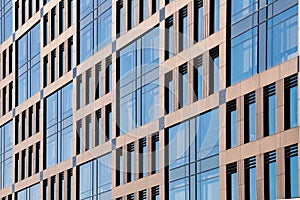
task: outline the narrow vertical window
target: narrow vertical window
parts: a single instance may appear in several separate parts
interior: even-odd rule
[[[147,195],[146,190],[141,190],[143,191],[139,191],[139,200],[146,200],[147,199]]]
[[[195,58],[194,63],[194,82],[193,86],[194,88],[194,92],[195,100],[199,100],[202,99],[203,95],[203,71],[202,56],[198,56],[200,57]]]
[[[73,42],[73,37],[72,37],[68,39],[68,71],[70,71],[74,66],[74,51],[73,53],[74,49]]]
[[[128,0],[128,30],[131,30],[134,26],[134,0]]]
[[[106,59],[107,64],[106,71],[106,93],[108,93],[112,91],[112,62],[111,57],[110,57]]]
[[[202,40],[203,38],[203,0],[195,0],[194,4],[195,4],[194,21],[194,40],[197,42]]]
[[[151,199],[154,200],[159,200],[160,199],[159,194],[159,186],[154,186],[156,187],[152,187],[151,190]]]
[[[276,131],[276,95],[275,97],[276,92],[275,83],[264,87],[263,91],[264,95],[264,102],[263,100],[264,108],[264,135],[266,136],[273,135]]]
[[[294,198],[299,197],[298,192],[298,187],[299,183],[298,178],[298,146],[297,144],[285,148],[285,172],[286,170],[285,177],[285,183],[286,189],[285,187],[286,196],[284,197],[289,198]]]
[[[53,50],[51,53],[51,83],[55,81],[57,78],[57,70],[56,55],[56,50]]]
[[[117,158],[116,163],[117,167],[116,165],[116,186],[122,185],[123,183],[123,159],[122,148],[120,148],[116,150],[116,158]]]
[[[59,77],[63,76],[65,73],[65,56],[64,43],[60,45],[59,48]]]
[[[118,2],[117,0],[117,32],[118,36],[122,34],[123,30],[123,0],[119,0]],[[130,13],[128,15],[130,18]]]
[[[97,63],[99,64],[96,64],[95,69],[96,67],[96,85],[95,98],[98,99],[102,96],[102,78],[101,63]]]
[[[174,53],[174,31],[173,18],[172,16],[168,18],[167,18],[165,22],[166,29],[165,34],[165,60],[169,59],[169,58],[173,57]]]
[[[54,7],[51,11],[51,40],[54,40],[56,36],[56,8]]]
[[[156,13],[159,9],[160,7],[160,0],[152,0],[152,14]]]
[[[216,48],[211,49],[209,53],[210,57],[209,66],[209,94],[213,94],[219,91],[219,47],[214,47]]]
[[[86,151],[91,149],[92,147],[92,140],[93,142],[92,135],[92,124],[91,117],[90,115],[86,117],[86,127],[85,131],[86,129],[85,137],[86,135],[85,140],[85,149]]]
[[[294,75],[289,77],[284,80],[284,88],[285,86],[284,93],[284,114],[285,130],[296,127],[298,124],[298,88],[297,84],[298,80],[297,75]]]
[[[179,11],[179,52],[187,48],[188,46],[188,10],[186,6]]]
[[[59,33],[62,34],[60,33],[64,32],[65,26],[65,11],[64,13],[65,9],[64,4],[64,0],[60,2],[59,5],[59,13],[60,11],[59,15],[60,13],[59,24]]]
[[[96,146],[102,144],[102,119],[101,110],[100,108],[97,112],[96,110],[96,120],[97,126],[96,124],[97,128],[96,126],[97,130],[96,128],[98,134],[96,134]]]
[[[244,103],[244,130],[245,128],[244,133],[245,133],[244,137],[245,143],[247,143],[255,140],[256,138],[256,109],[255,96],[255,92],[253,92],[246,95],[245,94]]]
[[[237,186],[238,184],[237,167],[237,163],[231,163],[233,164],[228,164],[226,167],[226,173],[227,181],[226,186],[227,184],[227,194],[226,192],[227,199],[236,200],[238,199],[238,190]]]
[[[187,64],[183,64],[185,65],[179,67],[179,108],[181,108],[187,105],[188,103],[188,75]]]
[[[59,182],[60,180],[59,187],[59,198],[60,200],[64,200],[65,186],[64,188],[65,182],[65,180],[64,173],[60,173],[59,176]]]
[[[27,12],[26,4],[26,0],[22,0],[22,26],[25,22],[26,20],[26,10]]]
[[[81,75],[77,77],[77,109],[81,108],[83,104],[82,97],[83,88],[82,81],[82,75]]]
[[[220,22],[219,23],[220,13],[220,0],[210,0],[210,34],[212,34],[218,31],[219,30],[219,26]]]
[[[173,85],[172,72],[169,72],[165,77],[165,109],[167,114],[172,112],[173,110]]]
[[[76,127],[77,126],[76,130],[77,132],[76,136],[77,134],[77,145],[76,143],[77,149],[76,147],[77,151],[77,154],[79,154],[83,152],[82,138],[83,138],[82,122],[82,120],[79,120],[77,123]]]
[[[74,22],[74,0],[70,0],[69,2],[68,0],[68,13],[69,11],[68,16],[68,27],[70,27]]]
[[[151,158],[152,163],[151,166],[152,170],[152,174],[158,173],[159,171],[159,134],[157,133],[152,136],[152,142],[151,146],[152,150],[151,149],[152,153],[152,160]]]
[[[44,86],[45,88],[48,84],[49,83],[48,78],[48,69],[49,71],[48,66],[49,68],[48,56],[45,56],[44,59],[43,63],[44,61]]]
[[[87,69],[86,76],[86,93],[85,98],[86,96],[86,102],[85,102],[87,106],[90,102],[91,104],[92,98],[92,89],[93,91],[92,86],[92,72],[90,68],[88,71]]]
[[[139,0],[140,5],[139,8],[140,13],[139,20],[140,23],[144,21],[146,19],[147,13],[147,2],[148,4],[147,0]]]
[[[276,153],[277,152],[273,151],[264,154],[264,189],[265,199],[268,200],[276,199]]]
[[[248,197],[249,200],[256,200],[256,158],[254,157],[250,158],[249,158],[244,161],[245,171],[245,196]]]
[[[139,162],[139,178],[143,178],[146,177],[146,152],[147,154],[146,149],[146,138],[143,138],[139,140],[139,157],[140,155]]]
[[[71,168],[69,171],[68,169],[68,182],[67,189],[68,187],[67,192],[67,198],[68,200],[72,200],[73,198],[72,199],[73,191],[73,172]]]
[[[112,140],[112,114],[111,105],[107,105],[109,106],[106,106],[106,141],[110,140],[111,138]]]
[[[134,159],[135,161],[134,152],[134,143],[131,143],[127,145],[128,156],[127,159],[127,182],[131,182],[134,181],[134,174],[135,176],[134,169],[134,162],[135,164]]]
[[[29,110],[29,124],[28,122],[29,130],[28,135],[30,138],[33,134],[34,122],[33,123],[34,117],[33,107],[30,107]]]
[[[233,148],[233,147],[237,146],[237,117],[236,104],[236,100],[233,100],[227,103],[226,125],[226,134],[227,136],[226,141],[226,145],[227,149]]]

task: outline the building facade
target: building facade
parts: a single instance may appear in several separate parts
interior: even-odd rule
[[[300,68],[298,47],[299,41],[298,0],[93,0],[1,0],[0,6],[0,198],[4,200],[105,199],[123,200],[140,199],[158,200],[211,199],[287,199],[300,196],[298,146],[300,142],[298,75]]]

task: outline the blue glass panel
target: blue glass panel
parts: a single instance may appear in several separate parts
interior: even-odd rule
[[[93,43],[94,43],[93,34],[93,25],[91,22],[90,24],[80,31],[80,62],[82,62],[92,55],[94,50]]]
[[[188,149],[189,145],[189,140],[188,123],[186,122],[181,124],[180,124],[173,127],[168,130],[169,134],[169,167],[170,169],[187,164],[189,161],[189,153]]]
[[[215,170],[211,170],[198,175],[197,178],[197,190],[198,198],[196,199],[220,199],[220,194],[219,190],[220,190],[219,170],[217,169],[213,169]]]
[[[31,77],[30,80],[31,91],[30,95],[32,96],[37,93],[40,89],[40,63],[37,64],[31,68],[30,73],[31,73],[30,76]]]
[[[256,200],[256,168],[252,168],[248,171],[250,171],[249,174],[250,182],[249,186],[250,184],[250,200]]]
[[[230,121],[231,129],[231,146],[230,146],[231,148],[236,146],[237,144],[237,124],[236,126],[237,122],[236,115],[237,115],[236,110],[235,110],[230,113],[231,118],[230,116],[231,123]]]
[[[50,167],[56,164],[57,164],[58,156],[58,148],[57,143],[58,143],[57,139],[57,135],[55,134],[47,138],[46,147],[46,156],[47,154],[46,165],[48,167]]]
[[[237,173],[233,173],[232,175],[231,173],[231,200],[238,200],[238,196],[237,183],[238,185],[237,177]]]
[[[201,6],[201,7],[197,9],[197,23],[198,21],[197,28],[198,28],[197,31],[197,41],[199,41],[203,39],[203,25],[204,27],[203,22],[203,6]]]
[[[276,162],[271,162],[273,163],[269,163],[269,194],[270,200],[275,200],[276,198]]]
[[[169,199],[176,200],[188,200],[189,198],[189,179],[187,178],[183,179],[181,179],[177,181],[170,183],[169,190]]]
[[[147,85],[142,88],[142,124],[146,124],[151,121],[152,121],[158,117],[159,115],[159,87],[158,81],[156,81]]]
[[[80,173],[79,194],[79,198],[80,200],[85,199],[92,196],[92,191],[93,179],[92,162],[89,162],[85,164],[80,166]]]
[[[268,131],[269,131],[268,134],[271,135],[275,133],[276,131],[276,99],[275,95],[273,95],[268,97],[268,127],[269,128]]]
[[[55,124],[57,122],[58,118],[58,106],[57,102],[58,96],[57,98],[57,93],[54,94],[47,98],[46,103],[47,104],[46,109],[47,111],[46,116],[47,120],[46,122],[47,126],[46,127],[48,128]]]
[[[294,57],[297,56],[298,48],[297,30],[298,24],[298,19],[297,15],[298,11],[298,6],[295,6],[281,14],[273,18],[268,21],[268,54],[267,67],[270,68]]]
[[[219,30],[220,22],[220,0],[215,0],[214,5],[214,32],[217,32]]]
[[[73,84],[69,84],[63,88],[62,89],[62,119],[64,119],[72,115],[72,96]]]
[[[80,1],[80,19],[82,19],[91,12],[92,12],[93,8],[93,0],[83,0],[85,1]]]
[[[109,9],[98,18],[98,50],[102,49],[104,47],[111,42],[112,21],[112,13],[111,9]]]
[[[298,156],[292,156],[294,157],[290,157],[290,183],[285,183],[290,185],[289,186],[291,187],[291,198],[295,198],[299,196],[298,193],[298,183],[299,185],[298,176]]]
[[[290,119],[290,128],[293,128],[297,126],[298,124],[298,87],[294,87],[290,88],[290,103],[289,101],[290,111],[289,115]]]
[[[234,1],[235,0],[231,1],[231,22],[234,23],[244,18],[249,15],[254,13],[258,8],[258,0],[252,0]]]
[[[257,28],[248,31],[235,38],[231,41],[231,72],[230,76],[231,80],[230,80],[232,85],[243,80],[255,74],[256,74],[257,68]]]
[[[256,103],[251,103],[249,106],[248,104],[249,108],[249,117],[248,115],[249,123],[249,140],[250,142],[255,140],[256,138]]]
[[[73,133],[72,130],[72,126],[70,126],[68,127],[62,131],[62,151],[61,149],[62,157],[62,161],[66,160],[70,158],[71,158],[72,154],[73,145],[72,144],[72,137]]]

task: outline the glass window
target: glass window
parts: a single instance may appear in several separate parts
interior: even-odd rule
[[[99,197],[96,199],[111,199],[112,179],[111,168],[111,154],[108,154],[84,164],[79,167],[79,174],[80,172],[79,181],[79,198],[80,200],[87,199],[92,199],[96,197]]]
[[[219,187],[220,183],[219,176],[219,169],[214,169],[198,174],[197,179],[197,199],[220,199]]]
[[[96,75],[95,73],[96,77],[96,99],[100,98],[102,95],[102,76],[101,63],[98,63],[96,66]]]
[[[284,80],[285,88],[284,93],[285,91],[284,97],[285,105],[285,119],[285,129],[293,128],[297,126],[298,124],[298,88],[297,84],[298,80],[297,75],[292,75],[294,76],[289,77]]]
[[[139,178],[143,178],[146,177],[147,169],[146,170],[147,165],[146,161],[147,157],[146,144],[146,138],[143,138],[139,140]]]
[[[181,107],[186,106],[188,103],[188,76],[187,63],[179,68],[179,100],[180,98],[179,107]]]
[[[298,51],[298,39],[297,35],[298,31],[297,32],[298,22],[298,6],[295,6],[277,16],[273,18],[268,20],[268,31],[267,29],[268,35],[268,56],[267,63],[268,63],[267,67],[269,68],[273,66],[277,65],[290,59],[296,56]]]
[[[233,164],[229,164],[226,166],[227,176],[227,195],[226,193],[227,199],[235,200],[238,200],[238,184],[237,167],[237,163],[231,163]]]
[[[80,25],[79,29],[80,33],[79,35],[80,41],[80,63],[82,62],[91,56],[96,52],[104,48],[107,44],[111,42],[112,21],[111,6],[111,0],[95,1],[90,0],[86,1],[80,0]]]
[[[134,164],[135,166],[135,158],[134,147],[134,143],[131,143],[127,145],[128,154],[127,157],[127,182],[135,181],[134,180],[135,172],[134,168],[135,170]]]
[[[165,91],[165,106],[166,112],[167,114],[172,112],[173,110],[173,87],[172,72],[170,72],[166,75],[165,79],[167,80],[165,80],[166,84]]]
[[[152,162],[151,166],[152,170],[152,174],[158,173],[159,171],[159,161],[160,163],[159,158],[160,158],[159,153],[160,153],[159,150],[159,134],[156,134],[152,136],[152,146],[151,144],[152,151],[151,149],[152,153],[152,158],[151,160]]]
[[[216,155],[218,152],[219,138],[219,129],[218,131],[219,124],[218,117],[218,109],[215,109],[208,112],[201,114],[200,116],[196,118],[196,139],[197,145],[196,143],[197,151],[196,149],[197,155],[197,159],[199,160],[209,156]]]
[[[17,199],[20,200],[33,200],[40,199],[40,185],[38,184],[36,184],[27,188],[17,192],[16,195]]]
[[[202,40],[203,38],[203,6],[203,0],[195,0],[195,6],[194,27],[194,40],[197,42]]]
[[[46,129],[47,127],[46,134],[47,138],[46,139],[46,164],[47,168],[52,166],[60,162],[70,158],[72,154],[72,134],[73,136],[72,129],[72,90],[73,88],[72,83],[70,83],[57,91],[53,94],[46,98],[46,109],[47,113],[46,120]],[[60,109],[58,105],[62,105]]]
[[[106,107],[106,136],[105,141],[111,140],[112,138],[112,114],[111,105],[110,105]]]
[[[2,189],[7,187],[11,185],[12,183],[12,133],[12,122],[9,122],[4,125],[0,127],[0,148],[0,155],[2,159],[0,161],[0,188]]]
[[[119,0],[117,3],[117,34],[122,34],[123,30],[123,0]],[[130,10],[130,4],[127,6],[129,6],[128,10]],[[128,17],[131,17],[129,13]]]
[[[168,18],[167,18],[165,22],[166,27],[165,38],[165,60],[169,59],[169,58],[173,57],[174,53],[174,31],[173,18],[172,16]]]
[[[244,115],[245,123],[244,121],[245,134],[245,138],[244,136],[245,143],[253,141],[256,139],[256,107],[255,96],[255,92],[245,95],[244,101],[245,103],[244,107],[244,111],[245,117]]]
[[[275,84],[271,84],[271,85],[265,87],[264,90],[264,130],[265,136],[269,136],[270,135],[275,134],[276,130],[276,95],[275,97],[276,91]]]
[[[135,17],[134,12],[134,0],[128,0],[128,30],[132,29],[134,26],[134,15]]]
[[[219,30],[220,22],[220,0],[214,0],[214,5],[213,3],[214,7],[214,16],[213,14],[214,18],[214,32],[217,32]]]
[[[31,30],[21,37],[17,42],[17,55],[18,77],[18,104],[20,104],[35,94],[40,90],[40,63],[39,59],[40,49],[40,24],[36,24]],[[28,46],[31,47],[32,48],[28,48]]]
[[[93,91],[92,84],[92,72],[90,68],[88,71],[87,69],[86,76],[86,96],[85,94],[86,98],[86,102],[85,102],[87,106],[90,102],[91,104],[92,98],[92,89]]]
[[[120,56],[119,69],[120,83],[118,88],[120,93],[119,108],[120,118],[119,120],[120,130],[119,134],[122,134],[147,123],[157,118],[158,116],[158,79],[157,81],[158,73],[158,40],[157,40],[159,33],[158,28],[154,28],[143,36],[126,47],[119,52]],[[141,44],[142,48],[137,48],[137,44]]]
[[[285,148],[285,167],[286,173],[285,178],[285,182],[286,190],[285,188],[286,194],[285,198],[295,198],[299,196],[298,193],[298,187],[299,183],[298,178],[298,146],[297,144]]]
[[[12,1],[11,1],[5,0],[7,1],[2,1],[0,7],[0,30],[1,32],[0,43],[4,42],[12,33]]]
[[[244,0],[242,1],[231,1],[231,23],[234,23],[254,13],[258,8],[258,0]]]
[[[276,152],[274,151],[272,152],[266,153],[264,156],[265,163],[264,164],[264,175],[265,195],[265,199],[271,200],[276,199]]]
[[[116,150],[116,186],[122,185],[123,183],[123,159],[122,148],[120,148]]]
[[[194,59],[194,72],[193,89],[193,95],[194,101],[202,99],[203,93],[203,69],[202,60],[202,56],[198,56],[198,57]]]
[[[250,200],[255,200],[257,199],[256,194],[256,159],[257,158],[253,157],[245,160],[245,196],[250,198],[248,199]]]
[[[188,46],[188,37],[189,39],[188,32],[188,15],[187,6],[179,11],[180,12],[179,25],[179,52],[187,48]]]
[[[254,28],[244,33],[233,39],[232,38],[231,45],[231,75],[230,73],[231,80],[231,84],[234,84],[256,74],[257,72],[257,48],[257,41],[258,43],[257,34],[257,28]]]
[[[237,117],[236,102],[234,99],[233,101],[228,103],[227,106],[227,117],[226,121],[227,121],[226,125],[227,139],[226,138],[227,144],[227,149],[235,147],[237,144]]]
[[[111,58],[107,58],[107,62],[106,73],[106,93],[108,93],[112,91],[112,67]]]

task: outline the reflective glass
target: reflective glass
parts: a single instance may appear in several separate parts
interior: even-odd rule
[[[254,28],[242,34],[235,38],[231,41],[231,75],[230,73],[231,80],[231,84],[234,84],[243,80],[255,74],[256,74],[257,64],[257,30],[258,29]]]
[[[233,173],[232,175],[231,173],[231,200],[238,200],[238,196],[237,183],[238,185],[237,178],[237,173]]]
[[[290,173],[290,183],[285,183],[290,185],[291,190],[291,198],[295,198],[299,196],[298,193],[298,183],[299,185],[298,176],[298,156],[294,156],[289,158],[290,160],[290,169],[289,167]]]
[[[289,89],[289,95],[290,103],[289,101],[290,111],[289,115],[290,121],[290,128],[293,128],[297,126],[298,124],[298,88],[297,86]]]
[[[231,112],[230,115],[230,124],[231,128],[230,129],[231,133],[230,131],[231,137],[230,136],[231,141],[231,145],[230,146],[231,148],[236,146],[237,144],[237,125],[236,127],[237,122],[236,115],[237,115],[236,110],[235,110]]]
[[[267,105],[264,105],[268,107],[268,111],[267,115],[268,119],[268,133],[266,134],[270,135],[274,134],[276,131],[276,99],[275,95],[273,95],[268,97]]]

